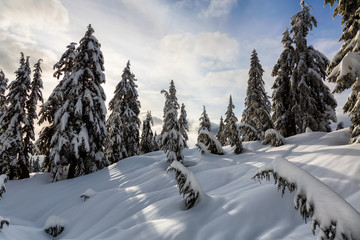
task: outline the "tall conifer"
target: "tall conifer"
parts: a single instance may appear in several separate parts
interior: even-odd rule
[[[271,105],[264,87],[263,74],[264,71],[262,67],[258,58],[256,50],[254,49],[251,56],[250,65],[247,93],[245,100],[245,108],[243,112],[241,122],[250,125],[256,129],[259,132],[255,135],[248,129],[244,129],[244,140],[249,141],[263,139],[265,131],[270,128],[272,128],[272,123],[271,119],[270,112]]]

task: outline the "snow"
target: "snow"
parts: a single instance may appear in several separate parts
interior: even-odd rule
[[[87,189],[82,193],[80,197],[84,199],[85,202],[87,199],[92,197],[96,195],[96,191],[92,190],[94,189],[89,188]]]
[[[285,192],[282,198],[272,182],[259,183],[251,179],[257,173],[259,168],[270,163],[275,159],[284,159],[315,177],[330,188],[349,203],[355,211],[360,212],[360,165],[358,144],[349,144],[349,128],[330,133],[319,132],[303,133],[286,139],[286,144],[275,148],[257,141],[243,142],[244,152],[238,155],[233,153],[233,148],[229,146],[224,147],[224,155],[202,155],[196,148],[184,149],[184,164],[195,176],[205,195],[192,209],[184,210],[184,200],[178,193],[177,183],[172,174],[166,174],[166,156],[163,151],[159,151],[124,159],[115,164],[91,174],[68,180],[52,183],[51,174],[43,173],[32,174],[30,179],[18,180],[11,180],[6,183],[6,191],[0,201],[0,210],[1,216],[10,220],[11,224],[0,231],[0,239],[12,240],[25,239],[47,240],[51,237],[44,232],[44,226],[49,216],[57,216],[65,221],[65,229],[56,239],[76,240],[157,239],[260,239],[264,240],[283,239],[316,239],[312,233],[310,224],[305,224],[294,207],[294,193]],[[321,209],[329,216],[343,216],[348,210],[330,199],[312,191],[319,188],[315,186],[305,188],[313,197],[320,198],[323,203],[341,209],[341,213],[328,209]],[[79,196],[89,187],[97,193],[85,202]],[[353,220],[353,225],[358,224],[357,217],[346,215],[349,221]],[[305,175],[299,171],[292,175]]]
[[[265,133],[263,144],[268,144],[270,141],[273,146],[277,147],[285,144],[285,139],[279,132],[274,129],[267,129]]]
[[[350,239],[360,239],[360,231],[359,227],[360,221],[360,214],[340,196],[325,184],[307,172],[286,160],[282,158],[277,158],[270,163],[264,166],[260,167],[257,177],[262,180],[262,174],[268,177],[270,171],[277,175],[276,179],[283,192],[286,185],[292,192],[296,189],[294,200],[295,208],[300,210],[304,217],[305,222],[311,216],[313,231],[318,225],[322,236],[325,230],[336,226],[335,239],[341,239],[341,234],[345,234]],[[285,185],[281,185],[282,181],[286,181]],[[302,202],[304,198],[306,202]]]

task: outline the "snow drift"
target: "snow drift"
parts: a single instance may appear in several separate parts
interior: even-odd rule
[[[312,132],[286,138],[286,144],[278,147],[263,145],[260,141],[243,143],[244,152],[238,155],[234,154],[231,146],[224,147],[225,154],[220,156],[211,154],[203,155],[195,148],[184,150],[184,163],[195,176],[206,195],[192,209],[184,210],[184,200],[179,196],[177,183],[173,176],[166,173],[166,155],[161,151],[125,159],[104,169],[91,174],[68,180],[52,183],[51,174],[35,173],[30,179],[20,180],[11,180],[6,183],[6,191],[0,201],[0,215],[10,220],[10,225],[0,230],[0,239],[13,240],[47,240],[51,237],[43,231],[49,216],[58,216],[65,224],[64,230],[56,239],[77,240],[160,239],[260,239],[264,240],[283,239],[316,239],[310,230],[311,226],[305,224],[294,207],[294,193],[285,192],[283,198],[274,188],[273,183],[267,182],[260,184],[251,179],[260,167],[267,165],[277,158],[283,158],[317,178],[347,201],[356,211],[360,211],[360,150],[358,144],[349,145],[349,128],[331,133]],[[90,188],[97,193],[84,201],[80,196]]]

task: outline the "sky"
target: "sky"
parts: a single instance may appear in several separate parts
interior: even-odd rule
[[[105,62],[106,82],[103,86],[107,96],[107,103],[112,99],[115,87],[121,79],[121,74],[129,59],[131,68],[137,79],[139,98],[141,105],[141,121],[148,110],[161,124],[165,99],[160,90],[168,89],[171,79],[175,83],[178,101],[185,104],[189,122],[193,130],[197,129],[204,105],[212,122],[218,124],[221,116],[225,114],[231,93],[235,107],[234,112],[240,121],[246,93],[251,51],[255,48],[265,73],[263,77],[267,93],[271,97],[274,79],[271,75],[271,71],[283,49],[281,43],[282,33],[289,27],[291,17],[301,10],[300,1],[290,0],[104,0],[0,0],[0,67],[10,81],[14,80],[14,72],[19,66],[20,52],[24,52],[25,56],[29,56],[32,67],[40,58],[44,60],[42,64],[44,85],[43,94],[46,100],[59,80],[52,77],[54,64],[59,60],[67,45],[72,42],[79,42],[87,30],[87,26],[91,24],[95,31],[94,35],[101,44]],[[311,13],[318,21],[318,27],[309,33],[308,43],[331,59],[342,44],[338,42],[342,32],[341,17],[333,18],[333,10],[328,6],[323,7],[323,1],[315,0],[306,1],[312,6]],[[338,121],[344,121],[348,127],[348,118],[342,114],[342,109],[348,93],[334,95],[339,105],[337,109]],[[154,128],[160,132],[160,125]]]

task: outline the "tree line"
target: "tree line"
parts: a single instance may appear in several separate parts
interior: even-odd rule
[[[161,149],[165,151],[169,163],[176,161],[183,162],[184,158],[182,152],[187,146],[189,126],[184,103],[180,106],[177,100],[174,81],[170,82],[169,90],[161,90],[165,97],[165,103],[163,111],[163,128],[159,136],[150,129],[153,124],[150,110],[143,122],[142,133],[140,138],[140,122],[139,115],[141,106],[138,95],[135,75],[130,70],[130,61],[126,64],[122,75],[107,109],[105,105],[106,97],[102,86],[105,82],[104,59],[100,44],[94,35],[94,30],[90,24],[84,36],[79,42],[79,46],[75,43],[70,43],[58,62],[54,66],[54,77],[60,80],[48,99],[40,107],[39,115],[35,114],[37,102],[43,102],[41,71],[41,59],[34,66],[32,81],[29,59],[21,53],[20,66],[16,72],[16,79],[7,86],[8,80],[1,69],[0,76],[0,172],[8,175],[10,179],[20,179],[29,177],[31,162],[29,157],[35,153],[46,155],[41,167],[43,171],[52,173],[54,181],[75,177],[96,171],[125,158]],[[301,10],[290,19],[290,30],[286,29],[283,34],[282,43],[284,49],[273,69],[272,74],[275,78],[271,104],[264,87],[263,70],[255,48],[251,55],[248,84],[245,101],[245,106],[240,123],[234,113],[234,105],[230,96],[225,118],[220,118],[219,130],[213,138],[210,134],[211,126],[205,106],[201,115],[198,140],[213,149],[219,149],[216,144],[235,146],[235,153],[242,152],[242,141],[248,141],[264,139],[268,129],[274,129],[283,136],[287,137],[307,131],[331,131],[331,121],[336,122],[335,108],[337,104],[330,90],[323,82],[327,79],[335,84],[334,92],[341,92],[352,87],[352,92],[343,108],[351,117],[351,143],[359,141],[360,130],[358,66],[360,62],[358,37],[359,31],[359,12],[360,3],[356,1],[339,2],[335,0],[325,0],[325,4],[335,5],[334,15],[341,15],[344,28],[340,41],[344,41],[343,45],[331,62],[320,52],[307,44],[307,36],[312,29],[317,26],[317,21],[310,13],[310,5],[301,0]],[[37,118],[39,124],[47,123],[40,132],[39,137],[35,143],[34,122]],[[111,113],[106,119],[107,110]]]

